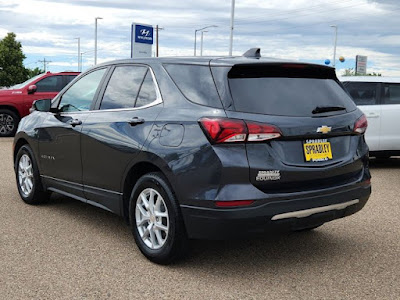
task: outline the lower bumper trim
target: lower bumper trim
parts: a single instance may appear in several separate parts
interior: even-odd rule
[[[349,206],[359,203],[359,199],[356,199],[342,203],[319,207],[308,209],[296,211],[275,215],[270,219],[274,221],[277,220],[292,218],[303,218],[308,217],[314,214],[334,210],[340,210],[344,209]]]

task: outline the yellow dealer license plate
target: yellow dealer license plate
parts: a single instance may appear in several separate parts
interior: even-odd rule
[[[303,143],[304,148],[304,152],[306,161],[324,161],[332,159],[332,153],[331,146],[330,142],[327,141],[327,139],[315,139],[311,140],[306,140],[304,144]]]

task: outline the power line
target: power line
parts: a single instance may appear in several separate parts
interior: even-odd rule
[[[37,61],[40,63],[43,63],[43,68],[44,72],[46,72],[46,68],[48,63],[53,62],[51,61],[46,60],[46,58],[45,58],[42,60]]]

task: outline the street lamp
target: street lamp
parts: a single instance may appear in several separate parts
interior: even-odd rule
[[[201,32],[201,49],[200,56],[203,56],[203,36],[204,32],[209,32],[204,30],[202,31]]]
[[[80,37],[76,38],[73,38],[78,40],[78,58],[77,56],[78,60],[78,72],[82,71],[80,69]]]
[[[81,72],[83,69],[83,55],[89,53],[93,52],[95,50],[89,50],[91,51],[81,52],[80,54],[81,68]]]
[[[213,25],[209,25],[211,26],[207,26],[200,29],[196,29],[195,32],[194,47],[194,56],[196,56],[197,40],[197,32],[199,31],[203,31],[204,29],[211,28],[215,28],[219,26]]]
[[[96,17],[95,20],[95,37],[94,54],[94,65],[98,64],[97,63],[97,21],[100,19],[104,19],[101,17]]]
[[[338,28],[337,25],[331,25],[329,26],[335,29],[334,49],[333,58],[333,67],[335,67],[336,52],[337,40],[337,32]]]
[[[232,0],[231,5],[231,16],[230,33],[230,41],[229,52],[229,56],[232,56],[233,43],[233,39],[234,21],[234,14],[235,4],[235,0]]]

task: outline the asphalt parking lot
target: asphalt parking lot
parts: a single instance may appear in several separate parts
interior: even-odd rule
[[[371,165],[373,180],[373,193],[365,208],[355,215],[326,224],[315,231],[254,240],[217,242],[194,241],[191,255],[184,261],[171,266],[160,266],[147,261],[136,247],[128,227],[121,218],[99,209],[65,197],[54,195],[48,205],[30,206],[23,203],[17,192],[12,165],[12,138],[2,138],[0,145],[0,299],[13,299],[187,299],[400,299],[400,158],[383,161],[373,161]]]

